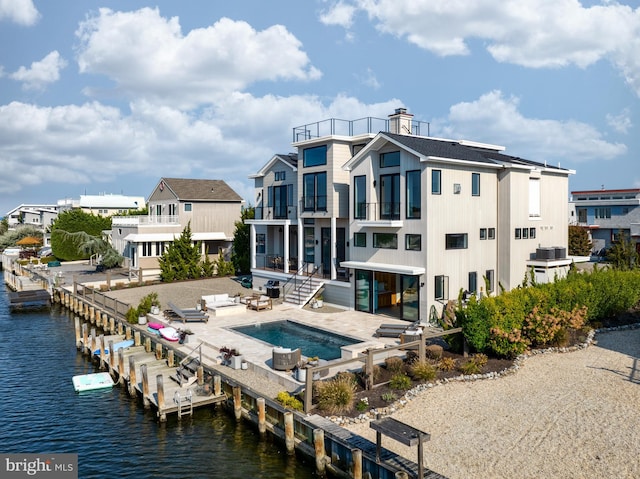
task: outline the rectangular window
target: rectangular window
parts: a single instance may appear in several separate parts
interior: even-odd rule
[[[463,234],[446,234],[446,249],[467,249],[468,245],[467,233]]]
[[[327,146],[325,145],[316,147],[310,148],[303,150],[303,167],[309,167],[325,165],[327,164]]]
[[[354,233],[354,246],[357,247],[366,247],[366,233]]]
[[[493,292],[495,288],[495,277],[494,270],[486,270],[485,281],[487,290],[487,294],[489,294]]]
[[[486,240],[487,238],[487,229],[485,228],[480,228],[480,240]]]
[[[488,231],[488,237],[490,240],[495,239],[495,228],[489,228]]]
[[[288,210],[288,185],[282,185],[280,186],[269,187],[269,194],[273,196],[273,201],[269,201],[273,206],[273,217],[277,219],[282,219],[287,218]]]
[[[536,237],[536,228],[529,228],[529,238],[531,239],[535,239]]]
[[[477,272],[469,272],[468,277],[468,291],[472,293],[476,293],[477,291]]]
[[[286,177],[286,172],[284,171],[278,171],[280,172],[275,172],[274,177],[275,175],[275,181],[285,181]]]
[[[431,181],[431,190],[432,194],[439,195],[441,194],[441,170],[432,170]]]
[[[176,216],[177,212],[177,205],[172,203],[168,205],[168,212],[169,216]]]
[[[391,175],[380,175],[380,182],[381,184],[380,191],[381,204],[380,219],[389,220],[400,220],[400,174],[393,174]]]
[[[388,249],[397,249],[398,246],[397,241],[397,234],[393,233],[373,233],[373,245],[375,248]]]
[[[421,251],[421,234],[405,234],[405,249],[410,250]]]
[[[310,264],[315,264],[315,229],[312,227],[304,227],[304,261]]]
[[[303,199],[304,211],[327,211],[327,187],[326,172],[317,172],[319,173],[305,174],[303,177]]]
[[[529,232],[528,228],[523,228],[522,231],[522,239],[528,239],[528,232]]]
[[[599,208],[595,208],[595,218],[604,219],[610,219],[611,217],[611,208],[609,207],[603,207]]]
[[[419,219],[421,216],[421,170],[406,171],[406,217],[409,219]]]
[[[448,277],[443,275],[435,276],[434,293],[435,300],[442,301],[446,301],[449,299],[448,296]]]
[[[529,217],[540,217],[540,180],[536,178],[529,178]]]
[[[187,212],[191,212],[192,210],[192,203],[185,203],[184,206],[184,211]]]
[[[380,154],[380,168],[391,167],[396,167],[400,165],[400,154],[399,150],[394,152],[384,153]]]
[[[156,242],[155,244],[156,252],[156,256],[160,256],[164,253],[165,247],[165,246],[164,242]]]
[[[354,219],[366,219],[366,176],[354,176]]]
[[[265,234],[256,234],[256,253],[259,254],[265,254],[266,236]]]
[[[521,239],[521,228],[515,228],[515,239]]]
[[[587,221],[587,209],[585,208],[577,208],[577,212],[578,220],[579,223],[586,223]]]
[[[472,196],[480,196],[480,174],[478,173],[472,173]]]
[[[144,257],[148,257],[152,256],[152,251],[151,253],[152,247],[152,243],[150,242],[145,242],[141,244],[142,246],[142,256]]]

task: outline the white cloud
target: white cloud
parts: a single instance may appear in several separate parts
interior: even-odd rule
[[[626,134],[630,129],[633,125],[631,119],[631,114],[630,109],[626,108],[617,115],[606,114],[606,118],[607,124],[612,127],[615,131]]]
[[[518,111],[519,100],[514,97],[507,98],[499,91],[493,91],[483,95],[475,101],[459,103],[451,107],[447,118],[436,121],[432,125],[444,124],[448,125],[434,134],[455,139],[465,139],[507,146],[506,154],[517,156],[538,162],[561,163],[575,163],[593,161],[611,160],[625,154],[628,148],[622,143],[612,143],[605,140],[599,130],[590,125],[573,120],[563,121],[527,118]]]
[[[345,3],[341,1],[338,1],[330,6],[329,9],[322,12],[319,18],[322,23],[328,25],[335,25],[343,27],[347,29],[351,28],[353,21],[353,17],[356,11],[356,7]]]
[[[116,83],[117,88],[136,98],[140,97],[186,108],[213,102],[217,98],[242,90],[252,83],[263,81],[296,80],[308,81],[320,78],[321,74],[310,62],[299,40],[281,25],[275,25],[258,32],[245,22],[222,18],[211,26],[192,30],[184,36],[177,17],[167,19],[162,17],[157,9],[146,8],[132,12],[117,12],[102,8],[98,14],[85,20],[76,33],[80,40],[78,59],[80,72],[104,74]]]
[[[23,89],[30,90],[41,90],[45,88],[47,84],[57,81],[60,77],[60,70],[66,67],[67,63],[60,55],[58,51],[52,51],[40,61],[32,63],[30,68],[20,67],[17,71],[10,75],[10,78],[23,83]]]
[[[30,26],[36,23],[40,16],[32,0],[0,0],[0,20],[7,19],[13,22],[26,26]]]
[[[471,2],[444,0],[354,0],[352,5],[366,12],[381,31],[403,38],[419,47],[441,56],[470,54],[469,42],[474,39],[484,42],[486,49],[497,61],[516,64],[531,68],[553,68],[574,65],[584,69],[602,59],[610,61],[621,71],[629,85],[640,95],[640,60],[637,54],[640,43],[640,9],[613,2],[585,8],[578,0],[480,0]]]

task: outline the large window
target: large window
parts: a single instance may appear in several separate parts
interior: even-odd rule
[[[406,217],[409,219],[419,219],[421,216],[421,170],[406,171]]]
[[[389,167],[396,167],[400,165],[400,154],[399,150],[394,152],[384,153],[380,154],[380,168]]]
[[[441,170],[432,170],[431,181],[432,185],[431,186],[431,190],[432,194],[435,194],[440,195],[441,193]]]
[[[381,201],[381,211],[380,218],[386,220],[400,220],[400,174],[393,174],[391,175],[383,175],[380,177],[381,185],[380,193]]]
[[[282,186],[268,187],[269,203],[273,205],[273,217],[278,219],[287,218],[288,214],[288,206],[292,204],[293,189],[293,185],[280,185]],[[273,201],[271,201],[271,197],[273,194]]]
[[[468,291],[471,293],[476,293],[478,288],[477,281],[477,272],[469,272],[468,279]]]
[[[304,211],[327,211],[327,185],[326,172],[319,172],[317,173],[305,174],[303,177],[303,197]]]
[[[366,176],[355,176],[354,179],[354,215],[355,219],[366,219]]]
[[[529,178],[529,217],[540,217],[540,180],[536,178]]]
[[[315,264],[315,229],[312,227],[304,227],[304,261],[310,264]]]
[[[264,254],[266,249],[266,235],[264,234],[256,234],[256,253],[259,254]]]
[[[480,174],[478,173],[472,173],[472,196],[480,196]]]
[[[606,219],[610,219],[611,217],[611,208],[609,207],[598,207],[600,208],[595,208],[595,218]]]
[[[406,234],[405,237],[405,249],[408,250],[413,250],[420,251],[421,249],[421,235],[419,234]]]
[[[446,249],[466,249],[468,246],[468,239],[466,233],[461,233],[459,234],[446,234]]]
[[[377,248],[390,249],[397,249],[398,245],[397,244],[397,234],[393,233],[373,233],[373,246]]]
[[[142,250],[142,256],[144,257],[148,257],[152,256],[152,243],[150,242],[143,242],[142,244],[141,242]]]
[[[366,233],[358,232],[360,233],[354,233],[354,246],[357,247],[366,247]]]
[[[327,164],[327,145],[323,145],[318,147],[308,148],[303,151],[303,167],[309,167],[325,165]]]

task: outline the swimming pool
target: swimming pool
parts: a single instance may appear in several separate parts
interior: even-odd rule
[[[360,340],[344,336],[288,320],[281,320],[272,322],[260,323],[253,325],[236,327],[232,330],[276,346],[293,349],[300,348],[302,355],[309,357],[316,356],[321,359],[329,360],[341,358],[341,347],[347,345],[358,343]]]

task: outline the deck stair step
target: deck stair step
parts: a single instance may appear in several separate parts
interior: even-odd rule
[[[284,302],[297,305],[301,307],[308,303],[314,296],[324,285],[324,279],[312,277],[313,278],[301,277],[302,279],[301,284],[298,286],[285,293],[283,300]]]
[[[175,374],[170,377],[182,387],[189,387],[197,381],[197,369],[200,364],[199,360],[196,358],[190,358],[188,361],[178,367]]]

